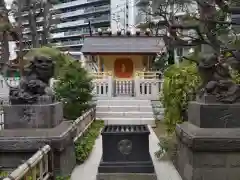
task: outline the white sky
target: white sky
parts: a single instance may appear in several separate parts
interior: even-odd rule
[[[5,0],[6,5],[9,7],[11,4],[13,0]]]

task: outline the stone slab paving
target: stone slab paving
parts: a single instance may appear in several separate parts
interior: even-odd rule
[[[71,178],[71,180],[96,180],[97,169],[99,164],[102,153],[102,143],[101,136],[99,136],[96,141],[95,144],[94,148],[88,160],[83,164],[76,167],[73,172]],[[149,127],[151,132],[149,139],[150,139],[150,152],[153,159],[153,161],[158,178],[158,180],[182,180],[177,171],[173,165],[170,161],[161,161],[157,160],[154,154],[158,149],[158,139],[151,127]]]

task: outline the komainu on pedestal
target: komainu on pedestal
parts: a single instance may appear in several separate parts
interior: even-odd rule
[[[202,79],[202,84],[199,89],[199,92],[195,101],[189,103],[188,114],[188,121],[177,125],[176,131],[178,146],[177,160],[177,168],[183,180],[211,180],[215,179],[222,180],[238,180],[240,176],[240,123],[239,119],[240,115],[240,86],[234,82],[231,76],[230,67],[240,72],[240,52],[234,51],[231,58],[224,58],[214,55],[208,58],[202,58],[198,64],[199,73]]]
[[[56,102],[53,90],[49,85],[50,78],[52,78],[54,74],[54,62],[51,58],[47,56],[40,55],[35,57],[29,62],[24,69],[24,75],[21,79],[20,83],[18,87],[10,87],[9,97],[10,101],[10,105],[3,105],[4,113],[4,125],[5,129],[28,128],[50,128],[54,127],[62,122],[63,118],[63,110],[61,102]]]
[[[67,121],[63,121],[63,107],[62,103],[55,100],[55,96],[52,88],[49,87],[49,80],[54,76],[54,60],[45,55],[40,55],[33,57],[24,69],[24,74],[18,87],[10,87],[10,91],[9,95],[10,101],[10,105],[3,105],[4,117],[4,129],[1,130],[0,137],[0,160],[1,168],[4,170],[14,169],[24,161],[31,157],[34,153],[47,144],[51,146],[51,151],[53,151],[54,168],[54,172],[60,175],[69,175],[72,171],[76,163],[73,138],[76,136],[76,127],[73,127],[72,122]]]

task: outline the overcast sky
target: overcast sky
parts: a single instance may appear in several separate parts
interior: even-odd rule
[[[9,7],[11,4],[13,0],[5,0],[7,6]]]

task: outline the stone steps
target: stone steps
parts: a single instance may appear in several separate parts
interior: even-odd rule
[[[152,107],[150,106],[134,105],[136,106],[114,106],[104,105],[102,106],[98,105],[96,111],[99,112],[107,112],[105,111],[110,112],[108,111],[115,112],[131,112],[135,111],[148,112],[152,112]]]
[[[105,124],[147,124],[153,127],[155,127],[155,120],[152,118],[104,118],[106,119],[101,119],[103,120]]]
[[[117,112],[109,111],[107,112],[96,112],[96,116],[100,118],[101,119],[105,119],[107,117],[111,118],[112,117],[120,118],[124,117],[131,118],[154,118],[153,112],[150,111],[150,112],[133,111],[123,112]]]
[[[155,125],[155,119],[150,100],[138,100],[131,97],[127,98],[126,97],[122,97],[122,99],[119,97],[115,98],[113,98],[105,100],[98,100],[97,103],[96,115],[97,119],[99,119],[104,120],[105,124],[147,124],[153,126]]]
[[[147,106],[151,106],[151,104],[149,100],[130,100],[132,99],[128,100],[127,99],[119,100],[121,99],[113,100],[115,99],[111,99],[107,100],[99,100],[97,101],[97,105],[102,106],[107,106],[105,105],[112,106],[137,106],[142,105]]]

